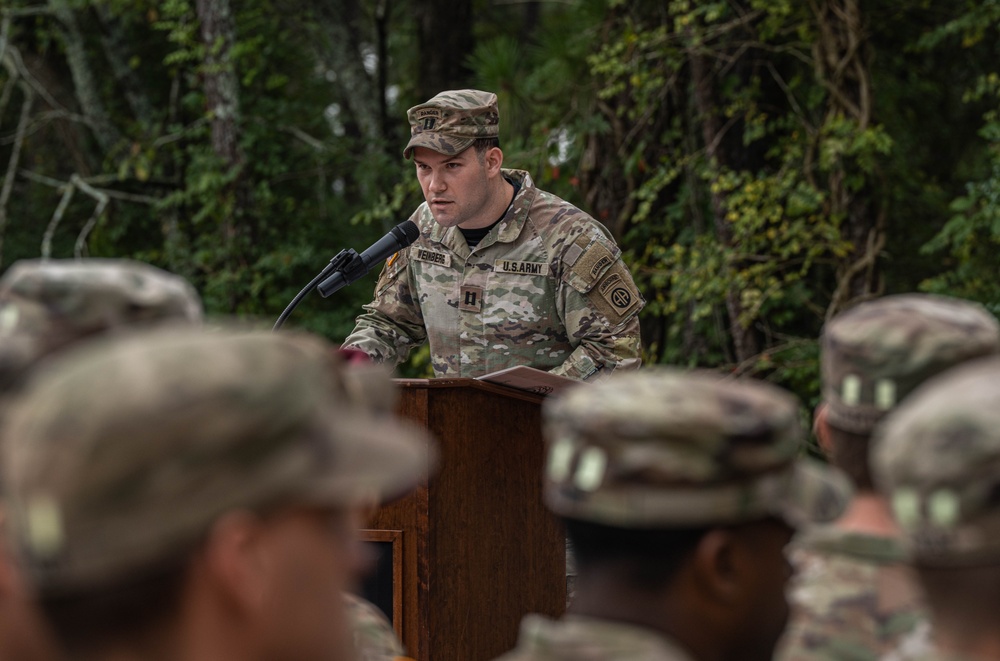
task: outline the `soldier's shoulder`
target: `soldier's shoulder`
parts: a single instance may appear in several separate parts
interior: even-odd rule
[[[528,222],[534,226],[537,232],[551,243],[561,237],[571,237],[569,243],[581,235],[601,238],[613,242],[612,234],[604,225],[590,214],[572,203],[554,194],[537,188],[536,193],[532,199],[528,214]]]
[[[797,572],[789,592],[792,614],[785,636],[775,658],[784,661],[845,658],[876,659],[897,647],[902,638],[926,620],[918,590],[908,568],[901,563],[889,563],[848,553],[833,548],[797,546],[790,556]]]
[[[539,650],[526,650],[516,646],[515,648],[494,660],[495,661],[555,661],[555,657],[545,656]]]
[[[796,570],[796,575],[792,582],[789,596],[796,609],[809,612],[812,616],[821,617],[832,612],[838,612],[844,603],[865,603],[864,595],[873,593],[879,565],[824,549],[798,547],[791,552],[791,561]]]
[[[373,604],[356,596],[345,593],[344,595],[355,641],[355,646],[359,654],[359,660],[364,661],[402,656],[404,652],[401,644],[387,617]]]

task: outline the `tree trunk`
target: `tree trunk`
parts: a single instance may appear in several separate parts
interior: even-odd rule
[[[418,47],[418,94],[421,102],[445,90],[463,88],[469,84],[470,73],[464,62],[474,49],[472,10],[472,0],[429,0],[417,3]]]
[[[338,98],[343,99],[350,116],[344,118],[344,123],[361,135],[365,144],[375,148],[383,136],[383,122],[387,112],[384,108],[384,90],[376,85],[364,65],[365,54],[359,36],[364,33],[359,24],[361,12],[356,0],[340,3],[321,2],[316,4],[315,10],[323,25],[322,33],[325,38],[321,55],[324,65],[336,73],[335,85],[338,89]],[[387,66],[387,54],[383,52],[384,44],[376,44],[378,61],[376,65],[376,75],[384,75],[382,68]],[[381,0],[376,10],[376,29],[380,28],[379,21],[388,21],[388,12],[383,16],[380,12],[388,10],[388,0]]]
[[[128,38],[123,32],[123,25],[104,3],[93,3],[93,8],[103,29],[101,37],[102,45],[116,79],[120,85],[134,117],[147,133],[151,129],[155,121],[153,106],[145,92],[140,78],[128,63],[130,55],[127,42]]]
[[[854,122],[858,131],[866,130],[872,123],[872,97],[869,70],[870,50],[858,0],[811,0],[810,5],[815,15],[819,34],[814,46],[814,58],[817,76],[829,93],[827,121],[845,117]],[[850,188],[846,182],[848,174],[859,167],[848,158],[842,158],[829,175],[831,213],[843,217],[842,234],[854,246],[849,260],[840,265],[837,272],[838,282],[826,314],[828,319],[853,303],[876,295],[881,287],[878,266],[878,257],[885,240],[882,217],[884,210],[878,208],[873,187],[869,182],[859,189]]]
[[[241,113],[239,99],[239,83],[232,58],[232,49],[235,43],[235,27],[229,0],[197,0],[196,8],[200,24],[200,36],[205,49],[203,81],[206,106],[210,116],[212,150],[230,170],[238,173],[228,188],[232,204],[223,217],[221,231],[224,249],[224,267],[232,273],[243,267],[237,240],[239,231],[238,221],[249,206],[249,194],[241,172],[245,162],[245,156],[241,143]],[[235,290],[229,300],[230,311],[235,313],[238,303]]]
[[[692,50],[690,59],[695,105],[698,115],[708,160],[720,168],[730,167],[725,152],[721,149],[723,125],[715,92],[713,79],[705,58],[701,53]],[[752,328],[743,326],[741,319],[744,311],[739,291],[731,286],[724,299],[729,320],[729,331],[732,338],[736,361],[743,363],[758,353],[758,344]],[[727,209],[725,200],[720,192],[711,192],[711,204],[714,226],[718,241],[727,249],[734,247],[732,232],[726,217]]]
[[[95,78],[87,56],[85,43],[72,10],[66,0],[49,0],[49,8],[61,26],[59,30],[66,48],[66,57],[72,76],[77,100],[104,154],[108,155],[122,136],[111,122],[101,99]]]
[[[239,86],[231,54],[235,39],[235,28],[228,0],[197,0],[197,11],[201,26],[200,35],[205,48],[205,63],[203,80],[206,105],[211,117],[211,142],[213,150],[226,164],[233,168],[242,166],[245,158],[240,142],[240,126],[241,114],[239,100]]]

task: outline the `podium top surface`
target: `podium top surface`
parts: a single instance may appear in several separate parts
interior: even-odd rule
[[[493,394],[503,397],[522,400],[539,404],[545,399],[544,395],[510,387],[487,382],[471,378],[447,378],[416,379],[410,378],[398,378],[393,380],[401,389],[461,389],[466,388]]]

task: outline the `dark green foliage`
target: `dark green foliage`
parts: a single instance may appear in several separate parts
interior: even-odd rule
[[[470,76],[451,84],[495,90],[500,96],[506,165],[530,170],[537,183],[591,212],[616,234],[648,302],[642,324],[648,361],[724,368],[780,381],[814,404],[817,394],[816,338],[826,318],[865,297],[920,288],[974,298],[1000,312],[994,253],[1000,243],[1000,137],[997,2],[941,3],[913,0],[860,8],[849,0],[585,1],[570,3],[490,3],[474,0],[473,50],[455,55]],[[196,0],[66,0],[58,17],[21,1],[2,6],[7,46],[28,71],[0,68],[0,165],[21,145],[18,172],[3,171],[13,187],[4,208],[2,263],[38,255],[49,226],[51,256],[132,256],[190,277],[213,314],[235,313],[269,323],[341,247],[363,248],[408,215],[421,199],[410,165],[399,156],[407,134],[404,110],[419,101],[419,6],[411,0],[232,3],[232,42],[201,43]],[[338,339],[345,336],[373,287],[375,274],[330,298],[308,297],[288,322]],[[237,164],[212,140],[215,110],[208,107],[207,80],[230,71],[238,83]],[[57,214],[71,178],[113,195],[91,229],[97,199],[79,186]],[[417,355],[403,371],[410,375],[427,374],[426,355]],[[17,128],[29,89],[34,96],[27,127]],[[93,74],[89,88],[80,81],[81,64]]]

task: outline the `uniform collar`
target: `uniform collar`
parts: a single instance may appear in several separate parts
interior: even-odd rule
[[[529,173],[522,170],[502,169],[502,175],[519,183],[520,187],[505,215],[494,229],[496,239],[493,230],[476,248],[484,248],[496,242],[503,243],[510,243],[516,240],[521,233],[538,190],[534,185]],[[463,258],[468,257],[470,253],[466,240],[457,227],[443,227],[435,222],[425,202],[426,213],[430,216],[431,224],[428,239],[441,245]]]
[[[542,653],[551,661],[577,661],[582,658],[606,658],[621,661],[693,661],[693,657],[674,640],[657,631],[631,624],[596,618],[569,614],[556,621],[539,615],[529,615],[522,621],[518,646],[519,651]]]
[[[794,542],[794,547],[823,552],[850,556],[881,564],[905,562],[907,557],[903,545],[897,537],[879,536],[839,528],[835,525],[813,526],[802,532]]]

